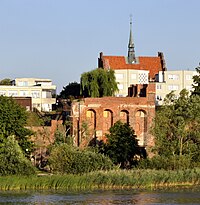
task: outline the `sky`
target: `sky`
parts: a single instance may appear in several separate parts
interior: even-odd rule
[[[0,79],[8,78],[12,79],[25,77],[36,78],[47,78],[52,79],[53,84],[57,85],[57,94],[61,91],[63,87],[74,81],[79,82],[81,74],[97,68],[99,53],[102,52],[107,55],[127,56],[128,42],[130,27],[130,15],[132,15],[133,22],[132,27],[136,56],[157,56],[157,52],[163,52],[168,70],[193,70],[199,65],[200,59],[200,0],[0,0]]]

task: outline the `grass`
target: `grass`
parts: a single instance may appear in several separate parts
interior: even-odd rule
[[[152,189],[164,187],[188,186],[195,185],[200,185],[200,169],[190,169],[188,170],[171,171],[159,170],[122,170],[102,171],[92,172],[87,174],[81,175],[49,175],[26,177],[18,176],[14,176],[0,177],[0,190],[65,190],[69,191],[82,190],[109,189],[124,189],[128,188],[135,189]]]

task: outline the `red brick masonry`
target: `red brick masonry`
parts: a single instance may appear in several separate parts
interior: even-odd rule
[[[92,98],[86,98],[80,101],[74,101],[72,105],[73,132],[73,135],[76,143],[79,145],[87,143],[95,137],[99,140],[105,140],[105,135],[109,129],[115,122],[119,120],[129,123],[134,130],[139,140],[139,145],[146,147],[151,147],[153,144],[153,137],[150,133],[150,128],[152,124],[152,121],[155,115],[155,84],[149,84],[147,87],[147,92],[146,97],[114,97]],[[140,87],[141,85],[137,85]]]

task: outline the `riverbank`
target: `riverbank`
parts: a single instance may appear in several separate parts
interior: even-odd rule
[[[18,176],[0,177],[0,190],[64,190],[68,191],[85,190],[94,190],[101,189],[105,190],[112,189],[151,189],[172,187],[200,185],[200,169],[192,169],[188,170],[171,171],[159,170],[122,170],[100,171],[90,173],[82,175],[48,175],[27,177],[23,176]]]

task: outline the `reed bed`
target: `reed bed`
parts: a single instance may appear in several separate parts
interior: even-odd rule
[[[190,169],[188,170],[171,171],[159,170],[121,170],[99,171],[89,173],[81,175],[54,175],[34,176],[30,177],[14,176],[0,177],[0,190],[62,190],[71,191],[84,190],[107,189],[153,189],[157,188],[166,187],[192,185],[200,185],[200,169]]]

